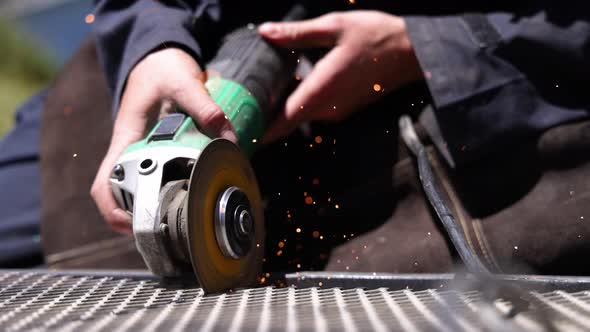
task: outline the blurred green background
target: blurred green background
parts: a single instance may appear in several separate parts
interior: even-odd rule
[[[2,55],[0,59],[0,135],[3,136],[12,126],[14,119],[13,115],[16,108],[35,92],[50,82],[57,70],[57,61],[50,56],[49,52],[37,44],[33,37],[26,34],[15,25],[6,20],[0,20],[0,45],[2,45]]]
[[[0,138],[4,136],[12,126],[14,122],[14,113],[17,107],[40,89],[49,85],[61,67],[77,49],[81,42],[91,32],[91,24],[85,23],[85,17],[92,12],[93,1],[87,0],[0,0]]]

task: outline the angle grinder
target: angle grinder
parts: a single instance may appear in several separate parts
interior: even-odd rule
[[[202,288],[207,292],[218,292],[229,289],[254,285],[261,272],[264,249],[265,229],[263,209],[257,181],[248,160],[255,150],[273,110],[286,91],[293,77],[297,61],[291,52],[274,47],[259,36],[253,24],[227,34],[216,55],[207,65],[208,78],[205,85],[212,98],[222,109],[233,126],[238,139],[238,145],[221,138],[210,138],[199,131],[199,126],[188,116],[180,111],[166,115],[159,121],[144,139],[128,147],[119,159],[112,172],[111,179],[113,193],[119,205],[133,215],[133,232],[137,247],[149,269],[159,277],[181,277],[193,273]],[[302,19],[304,15],[303,7],[294,7],[284,20]]]

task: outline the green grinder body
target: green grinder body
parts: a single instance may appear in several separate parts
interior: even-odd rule
[[[212,98],[221,108],[231,123],[238,139],[238,145],[244,154],[249,157],[254,153],[261,140],[267,123],[272,120],[277,104],[283,97],[292,79],[296,64],[296,55],[287,50],[279,49],[261,38],[253,25],[232,32],[226,36],[217,54],[207,65],[208,78],[205,85]],[[171,114],[160,120],[145,139],[130,146],[125,153],[149,147],[170,146],[190,147],[200,149],[212,140],[198,131],[198,126],[190,117],[179,114]]]

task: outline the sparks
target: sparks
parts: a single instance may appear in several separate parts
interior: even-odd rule
[[[90,24],[92,24],[95,20],[95,15],[93,14],[89,14],[85,16],[85,23]]]

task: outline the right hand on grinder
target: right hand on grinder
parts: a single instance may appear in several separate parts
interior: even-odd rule
[[[110,176],[114,165],[118,158],[130,144],[140,140],[144,137],[150,120],[157,116],[162,100],[170,100],[181,108],[199,124],[199,128],[210,137],[222,137],[230,140],[235,143],[237,139],[233,131],[231,124],[221,109],[210,97],[204,85],[204,74],[196,61],[186,52],[178,48],[166,48],[152,53],[147,56],[136,65],[129,75],[115,122],[109,148],[103,160],[96,176],[90,192],[101,214],[109,225],[116,231],[126,234],[132,234],[132,217],[118,206],[111,191]]]

